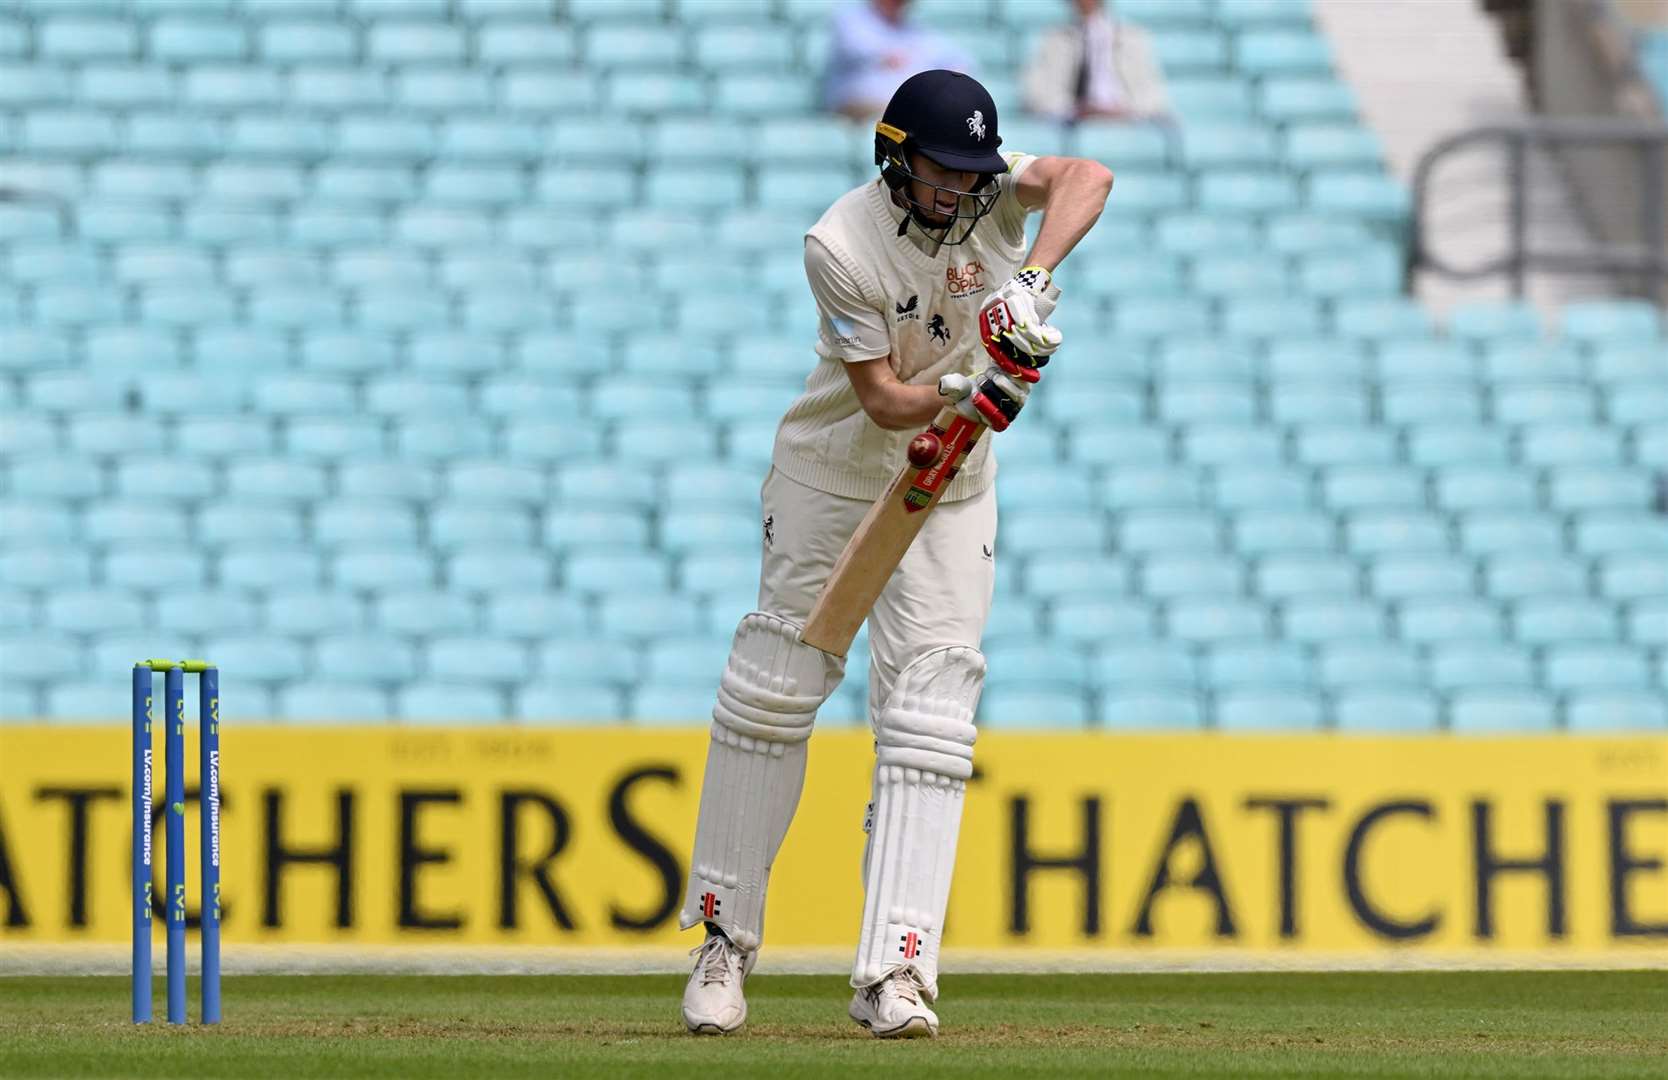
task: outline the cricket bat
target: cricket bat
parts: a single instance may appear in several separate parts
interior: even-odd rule
[[[844,548],[810,613],[802,634],[803,642],[825,652],[844,657],[857,632],[930,513],[986,430],[986,425],[963,417],[950,407],[944,407],[926,430],[909,443],[909,458],[886,491],[871,507]]]

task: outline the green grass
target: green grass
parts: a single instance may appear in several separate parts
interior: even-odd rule
[[[665,976],[250,976],[225,979],[225,1022],[217,1028],[127,1024],[127,980],[107,977],[0,977],[0,1076],[305,1077],[315,1076],[494,1077],[567,1075],[749,1077],[1090,1075],[1220,1077],[1291,1075],[1373,1077],[1661,1077],[1668,1074],[1668,972],[1518,973],[1030,975],[947,976],[940,1011],[944,1032],[938,1040],[882,1044],[861,1032],[843,1014],[850,991],[834,977],[761,976],[749,981],[750,1023],[743,1033],[721,1039],[686,1036],[676,1013],[683,979]]]

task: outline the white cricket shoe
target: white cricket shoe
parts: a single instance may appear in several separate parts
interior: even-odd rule
[[[756,953],[743,953],[721,932],[709,928],[705,942],[690,952],[696,959],[694,969],[686,986],[682,1003],[682,1017],[689,1031],[698,1034],[720,1035],[736,1031],[744,1022],[748,1012],[742,986],[756,959]]]
[[[856,990],[848,1010],[848,1015],[877,1038],[935,1037],[938,1030],[938,1018],[926,1001],[926,985],[914,967],[908,966],[892,970],[881,981]]]

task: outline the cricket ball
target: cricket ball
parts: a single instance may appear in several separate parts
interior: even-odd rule
[[[918,468],[926,468],[937,462],[943,451],[942,440],[935,434],[929,431],[918,435],[910,441],[907,451],[908,459],[912,465]]]

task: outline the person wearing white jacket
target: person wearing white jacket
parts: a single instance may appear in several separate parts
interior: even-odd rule
[[[1026,110],[1036,115],[1065,122],[1101,120],[1136,122],[1167,121],[1170,109],[1162,75],[1148,34],[1140,28],[1116,19],[1101,0],[1069,0],[1075,10],[1076,18],[1042,34],[1032,52],[1023,74],[1023,94]]]

